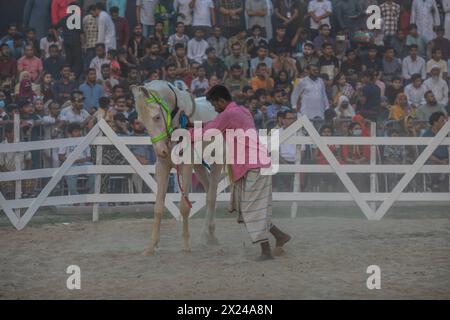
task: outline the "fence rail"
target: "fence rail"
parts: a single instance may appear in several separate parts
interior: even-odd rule
[[[304,144],[316,145],[324,155],[330,165],[300,164],[300,158],[296,164],[279,166],[279,173],[291,173],[295,175],[293,192],[276,192],[272,195],[275,201],[294,202],[292,209],[292,216],[296,215],[298,201],[355,201],[369,220],[380,220],[395,201],[414,202],[427,201],[450,202],[450,193],[402,192],[417,173],[439,173],[450,174],[450,165],[425,165],[426,161],[438,146],[447,146],[450,154],[449,122],[434,138],[376,137],[374,127],[372,131],[373,137],[321,137],[310,121],[306,117],[302,117],[287,129],[280,138],[280,143],[296,144],[299,155],[300,145]],[[0,153],[16,153],[72,146],[77,146],[61,167],[23,171],[0,172],[0,182],[15,181],[17,186],[21,180],[51,178],[38,197],[31,199],[20,199],[20,190],[16,188],[16,199],[8,200],[0,193],[0,206],[17,229],[23,229],[41,206],[54,206],[78,203],[94,203],[93,221],[98,221],[98,203],[113,202],[154,202],[158,185],[151,175],[155,173],[155,165],[142,166],[126,145],[151,145],[150,139],[143,137],[118,137],[102,118],[86,137],[28,142],[17,142],[0,145]],[[375,148],[371,148],[370,164],[358,165],[350,165],[340,164],[327,145],[364,145],[371,146],[392,145],[427,146],[413,164],[391,165],[377,164],[377,156]],[[130,194],[100,194],[99,179],[101,174],[138,174],[150,189],[152,193]],[[77,157],[89,145],[103,146],[114,145],[130,165],[100,165],[98,157],[96,165],[71,167]],[[96,174],[96,183],[95,194],[64,196],[50,196],[50,192],[64,176]],[[335,173],[349,192],[302,192],[300,186],[300,173]],[[395,174],[404,174],[396,186],[391,192],[377,192],[375,180],[378,173]],[[371,175],[370,192],[361,194],[347,174],[364,173]],[[180,199],[180,194],[172,193],[167,195],[165,206],[175,218],[179,220],[180,214],[176,204]],[[194,193],[190,196],[194,204],[191,214],[194,215],[206,205],[205,194]],[[225,192],[230,184],[225,178],[218,186],[218,201],[229,201],[229,194]],[[374,202],[382,202],[381,206],[377,208]],[[302,135],[302,129],[306,130],[307,136]],[[26,212],[22,215],[20,210],[25,208]],[[277,156],[275,151],[272,155]]]

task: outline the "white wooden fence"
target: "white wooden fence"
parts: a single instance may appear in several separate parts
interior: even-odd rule
[[[299,201],[354,201],[369,220],[380,220],[396,201],[427,201],[450,202],[450,193],[402,193],[417,173],[450,173],[450,165],[425,165],[426,161],[439,145],[450,146],[450,138],[446,136],[450,133],[450,122],[448,122],[434,138],[374,137],[321,137],[310,121],[306,117],[302,117],[280,135],[280,143],[295,144],[300,155],[300,144],[315,144],[321,151],[330,165],[303,165],[299,163],[292,165],[280,165],[279,173],[295,173],[294,192],[273,193],[274,201],[283,201],[292,202],[292,217],[296,215]],[[7,181],[15,181],[18,186],[21,180],[51,178],[37,197],[32,199],[20,199],[20,187],[16,187],[16,199],[7,201],[0,191],[0,206],[14,226],[19,230],[25,227],[40,207],[64,205],[78,203],[94,203],[93,220],[98,221],[98,204],[109,202],[154,202],[158,186],[152,175],[156,166],[142,166],[126,145],[148,145],[151,139],[144,137],[119,137],[115,133],[102,118],[98,123],[85,137],[31,142],[18,142],[0,145],[0,153],[8,152],[23,152],[56,148],[76,145],[75,149],[59,168],[43,169],[26,171],[0,172],[0,183]],[[152,191],[148,194],[100,194],[100,174],[130,174],[137,173]],[[388,165],[376,164],[376,147],[380,145],[402,145],[427,146],[412,165]],[[348,192],[344,193],[328,193],[300,192],[300,173],[336,173]],[[75,160],[90,145],[98,145],[97,154],[101,156],[101,147],[105,145],[114,145],[125,158],[130,165],[102,166],[98,156],[96,165],[72,167]],[[51,192],[65,175],[96,174],[95,194],[68,196],[49,196]],[[348,173],[369,173],[372,178],[378,173],[404,173],[394,190],[388,193],[380,193],[376,191],[374,179],[371,179],[371,188],[369,193],[361,193],[350,178]],[[339,163],[327,145],[372,145],[370,165],[343,165]],[[165,205],[174,218],[179,219],[180,215],[177,205],[180,199],[180,194],[167,194]],[[193,203],[191,215],[197,214],[206,204],[205,195],[194,193],[189,197]],[[228,201],[230,195],[225,192],[229,184],[226,178],[218,185],[218,201]],[[301,134],[302,128],[306,130],[308,137]],[[375,202],[381,202],[380,206],[376,208]],[[26,209],[22,215],[20,209]]]

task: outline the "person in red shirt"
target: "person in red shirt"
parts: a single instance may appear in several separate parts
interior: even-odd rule
[[[70,4],[76,2],[73,0],[52,0],[51,9],[51,14],[52,24],[56,25],[57,23],[67,15],[67,9]]]
[[[117,43],[117,47],[127,49],[127,47],[130,37],[130,32],[129,25],[127,19],[124,18],[119,16],[119,8],[117,7],[111,7],[109,11],[112,19],[114,23],[116,31]]]

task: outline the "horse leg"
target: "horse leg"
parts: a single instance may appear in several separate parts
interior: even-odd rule
[[[158,188],[157,192],[155,205],[154,210],[154,220],[152,228],[152,235],[150,244],[149,248],[144,252],[148,255],[154,255],[155,250],[158,246],[160,237],[160,233],[161,219],[164,211],[165,205],[165,200],[167,191],[170,168],[164,164],[157,161],[156,166],[156,179],[158,184]]]
[[[215,228],[214,222],[215,208],[217,193],[217,183],[214,182],[219,180],[218,179],[214,180],[213,178],[217,165],[214,165],[211,174],[208,174],[206,169],[202,166],[199,165],[195,167],[196,174],[199,180],[202,184],[206,192],[206,213],[202,230],[201,235],[201,240],[203,244],[208,245],[217,245],[218,241],[214,234]],[[219,174],[220,176],[220,169]]]
[[[189,228],[190,208],[185,197],[189,198],[189,189],[191,185],[192,177],[192,165],[182,165],[180,175],[181,173],[181,181],[182,189],[184,193],[184,196],[182,195],[180,203],[180,212],[182,216],[183,222],[183,231],[182,235],[183,239],[182,252],[191,252],[189,237],[190,239]]]

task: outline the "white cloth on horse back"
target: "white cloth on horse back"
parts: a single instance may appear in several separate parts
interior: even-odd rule
[[[268,234],[273,225],[271,221],[272,217],[272,176],[268,175],[262,175],[259,169],[252,169],[247,172],[245,176],[238,181],[232,184],[231,198],[229,212],[238,212],[238,223],[244,223],[253,243],[264,242],[268,241]]]

